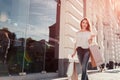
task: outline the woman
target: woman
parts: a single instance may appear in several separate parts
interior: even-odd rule
[[[73,58],[76,53],[77,50],[78,59],[79,57],[79,62],[81,63],[82,69],[82,73],[81,80],[88,80],[87,70],[88,62],[90,55],[89,46],[92,41],[92,40],[94,36],[94,35],[91,34],[89,22],[88,22],[87,18],[84,18],[81,22],[80,24],[81,30],[77,32],[76,36],[76,40],[74,52],[72,55]]]

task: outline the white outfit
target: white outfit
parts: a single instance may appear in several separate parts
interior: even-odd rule
[[[90,38],[92,34],[90,34],[92,33],[88,31],[82,32],[78,31],[80,32],[77,32],[76,37],[76,47],[81,47],[85,49],[89,47],[89,42],[88,41]]]

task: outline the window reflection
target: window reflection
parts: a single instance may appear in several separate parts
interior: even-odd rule
[[[48,0],[43,1],[43,0],[0,0],[0,66],[1,64],[0,69],[1,71],[3,68],[3,72],[0,72],[0,74],[6,73],[13,74],[18,74],[24,70],[24,72],[29,73],[34,73],[44,71],[42,70],[49,72],[53,72],[57,71],[57,61],[54,57],[55,53],[55,44],[54,44],[47,39],[54,39],[49,36],[49,26],[53,25],[55,23],[56,11],[56,2],[53,0],[50,1]],[[7,66],[4,71],[3,67],[7,64]],[[51,66],[52,64],[52,68]]]

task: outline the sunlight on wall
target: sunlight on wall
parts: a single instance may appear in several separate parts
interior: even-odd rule
[[[106,63],[107,62],[112,61],[116,62],[120,62],[119,58],[120,58],[119,48],[120,44],[119,42],[120,40],[118,36],[117,37],[116,33],[120,34],[120,29],[118,24],[119,18],[119,16],[120,12],[119,14],[120,9],[118,4],[120,4],[120,1],[118,0],[87,0],[87,16],[90,20],[92,28],[92,29],[96,29],[98,34],[97,38],[96,39],[99,45],[104,58],[105,58]]]

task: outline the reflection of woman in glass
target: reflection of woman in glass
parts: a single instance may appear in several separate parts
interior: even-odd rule
[[[88,62],[90,56],[89,45],[91,43],[94,36],[95,35],[91,35],[90,26],[88,21],[85,17],[81,22],[80,24],[81,30],[77,32],[76,37],[76,41],[75,45],[74,52],[72,55],[72,58],[76,53],[77,50],[78,59],[79,57],[79,62],[81,63],[82,69],[82,73],[81,80],[88,80],[87,70]]]

